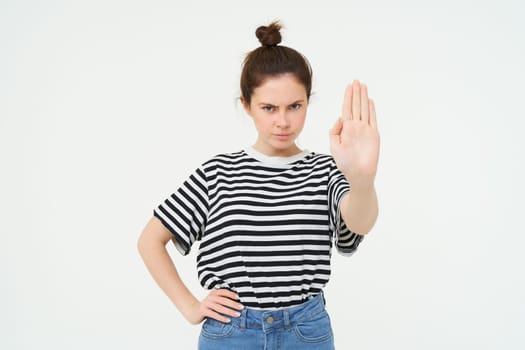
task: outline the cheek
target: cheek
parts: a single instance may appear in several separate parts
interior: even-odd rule
[[[301,128],[303,124],[304,125],[306,117],[306,112],[301,112],[294,118],[296,126],[301,126]]]
[[[266,116],[254,115],[252,116],[256,129],[262,131],[267,129],[271,127],[272,126],[272,122],[271,119]]]

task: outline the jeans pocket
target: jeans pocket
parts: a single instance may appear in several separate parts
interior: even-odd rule
[[[310,319],[297,323],[294,328],[295,332],[297,336],[301,341],[309,343],[322,342],[333,338],[333,334],[332,330],[329,316],[327,312],[323,311],[314,317]]]
[[[207,318],[204,322],[201,329],[201,335],[208,338],[214,339],[218,339],[227,337],[231,335],[234,330],[234,326],[230,323],[225,323],[209,318]]]

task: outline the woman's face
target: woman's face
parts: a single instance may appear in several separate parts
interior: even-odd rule
[[[285,157],[297,154],[301,151],[294,142],[302,130],[304,125],[308,102],[306,92],[304,85],[297,80],[293,74],[284,74],[279,76],[267,78],[259,87],[255,88],[251,98],[250,106],[243,100],[243,105],[246,111],[252,118],[258,133],[258,137],[253,147],[258,151],[268,156],[280,156]]]

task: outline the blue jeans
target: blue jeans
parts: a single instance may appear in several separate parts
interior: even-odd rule
[[[296,349],[305,350],[334,350],[333,334],[329,316],[325,309],[325,304],[323,294],[319,294],[300,305],[276,310],[265,311],[248,308],[242,309],[240,317],[232,318],[230,323],[224,323],[208,318],[203,323],[199,339],[199,350],[220,350],[224,349],[231,350],[292,350]]]

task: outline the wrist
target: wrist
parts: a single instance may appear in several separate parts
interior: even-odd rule
[[[197,324],[201,322],[203,318],[201,314],[200,307],[200,301],[196,298],[188,291],[188,293],[180,297],[175,305],[179,311],[186,320],[192,324]]]
[[[201,307],[200,306],[201,302],[197,300],[195,300],[190,303],[187,307],[183,315],[186,319],[186,320],[192,324],[199,324],[204,318],[204,316],[201,311]]]

